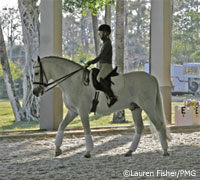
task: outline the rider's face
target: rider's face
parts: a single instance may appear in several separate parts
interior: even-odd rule
[[[108,38],[108,33],[103,31],[98,31],[99,36],[101,40],[104,40]]]
[[[104,35],[104,32],[102,31],[98,31],[98,36],[99,34],[100,39],[103,39]]]

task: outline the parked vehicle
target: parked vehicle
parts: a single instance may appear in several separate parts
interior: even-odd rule
[[[172,64],[171,67],[171,80],[172,94],[174,94],[195,93],[200,94],[200,63],[185,63],[182,65],[178,65]],[[145,64],[145,72],[149,73],[149,64]]]

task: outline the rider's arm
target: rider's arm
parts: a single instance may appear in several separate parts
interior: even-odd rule
[[[112,52],[112,47],[110,43],[108,42],[106,42],[103,46],[101,50],[101,53],[93,60],[89,61],[89,64],[94,64],[106,58],[106,57],[111,50]]]

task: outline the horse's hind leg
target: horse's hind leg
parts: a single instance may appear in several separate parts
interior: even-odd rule
[[[164,152],[163,155],[165,156],[169,156],[168,149],[168,144],[166,138],[166,136],[165,138],[161,132],[157,133],[159,134],[159,137],[162,148]]]
[[[66,127],[78,114],[69,110],[63,121],[61,122],[58,128],[58,130],[56,136],[55,144],[56,148],[55,156],[60,156],[58,155],[62,154],[62,152],[60,148],[61,147],[64,135],[64,131]]]
[[[165,126],[165,122],[164,124],[163,120],[158,121],[154,121],[157,119],[162,118],[161,116],[156,118],[156,117],[152,112],[148,114],[149,117],[151,121],[155,127],[158,132],[160,142],[164,153],[162,154],[165,156],[169,156],[168,149],[167,135],[167,131]]]
[[[132,143],[129,150],[125,155],[127,158],[127,156],[131,156],[132,155],[132,151],[133,152],[137,149],[141,136],[142,132],[144,128],[143,122],[141,114],[142,113],[142,109],[138,107],[137,107],[133,110],[131,110],[133,119],[134,120],[135,128],[135,134],[134,134]]]

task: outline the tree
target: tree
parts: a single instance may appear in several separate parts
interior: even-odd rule
[[[15,94],[17,98],[21,98],[23,93],[23,89],[21,88],[23,83],[23,69],[17,64],[10,60],[8,60],[9,68],[10,66],[10,71],[13,81],[14,86]],[[3,76],[3,69],[1,65],[0,67],[0,99],[1,97],[5,98],[9,98],[8,95],[6,86]]]
[[[64,4],[63,7],[67,12],[71,12],[71,13],[75,11],[75,10],[80,12],[78,13],[86,14],[87,10],[90,10],[93,15],[96,15],[98,13],[99,9],[100,9],[106,5],[108,5],[114,3],[114,0],[64,0]]]
[[[105,5],[105,24],[107,24],[111,26],[111,5]]]
[[[5,38],[9,61],[8,62],[10,66],[11,70],[11,74],[14,82],[14,85],[18,84],[18,87],[22,87],[22,83],[21,76],[19,79],[18,73],[15,71],[22,71],[23,63],[23,57],[19,56],[22,55],[21,49],[22,50],[21,46],[20,46],[22,38],[22,34],[20,30],[21,26],[20,18],[18,9],[13,7],[4,7],[0,13],[1,18],[0,19],[2,26],[3,33]],[[7,97],[6,86],[3,79],[3,75],[1,76],[0,74],[1,80],[1,96],[3,97]],[[17,93],[21,98],[22,93],[21,88],[16,89],[16,86],[15,89]]]
[[[8,95],[11,105],[13,112],[15,116],[15,120],[18,122],[22,120],[24,120],[24,115],[18,99],[16,96],[16,91],[15,93],[14,85],[11,73],[10,68],[8,61],[8,57],[7,57],[5,44],[3,35],[1,26],[1,22],[0,24],[0,59],[3,71],[4,82],[5,82]]]
[[[116,38],[115,47],[115,51],[116,55],[115,56],[116,64],[118,67],[118,72],[120,73],[124,73],[124,25],[125,27],[124,18],[124,9],[125,3],[124,5],[124,0],[117,0],[116,5],[116,23],[115,40]],[[124,110],[116,112],[115,112],[113,116],[113,123],[119,123],[125,122],[125,114]]]
[[[64,14],[63,21],[63,51],[64,55],[69,57],[70,59],[74,60],[75,53],[76,49],[76,48],[80,47],[77,41],[77,38],[79,42],[81,38],[80,37],[79,33],[81,30],[79,26],[78,20],[79,22],[80,20],[80,18],[75,16],[75,14],[71,15],[67,15],[69,14],[65,15]]]
[[[93,30],[94,39],[95,49],[95,53],[97,57],[99,51],[100,43],[98,36],[98,20],[97,16],[96,16],[92,14],[92,18]]]
[[[125,22],[126,22],[127,26],[128,27],[124,29],[129,32],[127,33],[126,31],[125,36],[125,38],[127,38],[126,42],[126,46],[125,50],[127,51],[126,53],[125,60],[126,58],[125,65],[125,70],[126,72],[134,70],[139,70],[143,68],[145,63],[148,61],[149,57],[148,48],[149,50],[149,44],[150,16],[150,3],[149,1],[141,0],[136,0],[134,1],[128,1],[126,2],[127,6]]]
[[[82,17],[84,15],[76,14],[75,12],[71,14],[67,13],[64,13],[63,18],[63,37],[62,35],[63,41],[63,52],[64,56],[75,61],[80,62],[85,62],[87,59],[94,58],[94,52],[95,52],[92,45],[94,41],[93,42],[92,26],[91,17],[89,13],[86,16]]]
[[[66,12],[71,12],[71,13],[75,11],[75,10],[84,15],[86,15],[88,10],[90,10],[92,16],[93,32],[94,38],[95,52],[97,56],[99,48],[100,41],[99,40],[97,31],[98,27],[98,17],[97,19],[98,10],[105,6],[106,5],[108,5],[114,2],[113,0],[64,0],[64,4],[63,7]]]
[[[8,60],[9,67],[12,77],[13,81],[20,79],[23,75],[23,70],[21,68],[20,69],[18,65],[14,63],[10,60]],[[0,67],[0,78],[3,78],[3,69],[4,68]]]
[[[125,23],[124,27],[125,25],[125,30],[124,35],[125,33],[124,46],[124,72],[128,72],[129,71],[128,68],[129,70],[128,65],[128,50],[129,46],[128,41],[128,26],[129,28],[128,23],[128,11],[125,11],[124,17],[125,19]],[[125,9],[129,10],[128,9],[128,3],[129,2],[125,1]]]
[[[39,101],[33,94],[33,65],[32,60],[37,60],[37,57],[39,53],[39,9],[37,5],[37,0],[18,0],[18,4],[22,23],[23,39],[24,44],[25,48],[25,59],[24,72],[23,93],[23,107],[26,119],[29,120],[37,120],[39,116]]]
[[[81,17],[81,38],[82,46],[85,52],[88,52],[89,46],[89,33],[88,33],[89,31],[88,26],[89,28],[88,23],[88,15],[84,16],[83,14]]]
[[[15,44],[16,40],[20,42],[22,37],[20,29],[21,25],[20,21],[19,12],[17,8],[9,7],[11,8],[4,7],[2,10],[1,14],[0,12],[2,26],[5,36],[6,34],[9,50],[9,59],[13,60],[13,47]]]
[[[173,22],[174,22],[173,27],[173,32],[172,53],[172,62],[174,63],[181,64],[184,62],[200,62],[200,50],[199,52],[200,46],[199,36],[200,32],[200,23],[199,8],[200,2],[197,0],[189,1],[177,0],[172,2],[174,2]]]

